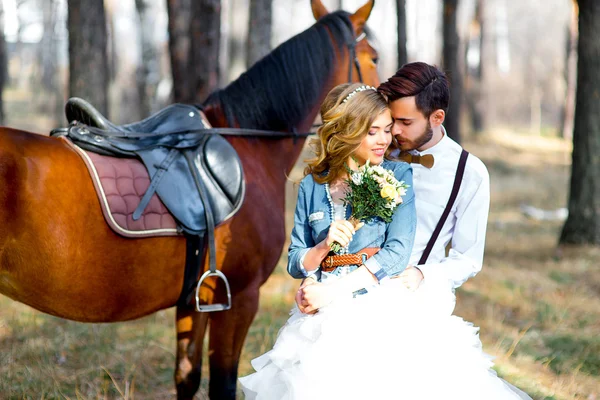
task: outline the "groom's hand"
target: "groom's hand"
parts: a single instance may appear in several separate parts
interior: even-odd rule
[[[413,266],[408,266],[398,277],[405,286],[410,290],[416,290],[424,279],[424,277],[420,269]]]

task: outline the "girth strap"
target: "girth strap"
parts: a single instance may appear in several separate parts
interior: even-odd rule
[[[178,150],[172,148],[167,156],[159,166],[157,166],[157,170],[152,178],[149,186],[137,207],[132,216],[133,220],[137,220],[140,218],[151,199],[154,193],[155,193],[160,182],[165,173],[173,162],[177,156]]]

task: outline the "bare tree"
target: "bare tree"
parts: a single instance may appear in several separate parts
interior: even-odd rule
[[[190,34],[191,42],[190,54],[188,62],[188,72],[193,83],[191,96],[188,102],[195,103],[200,103],[214,90],[218,87],[220,75],[219,66],[220,35],[221,19],[221,0],[193,0],[191,6]]]
[[[43,24],[44,34],[40,43],[39,50],[39,54],[41,70],[41,85],[45,92],[45,96],[40,97],[44,111],[53,116],[56,126],[60,124],[63,118],[63,102],[64,98],[58,66],[59,61],[58,56],[59,52],[58,47],[57,27],[59,2],[55,0],[43,1],[41,5],[43,18]]]
[[[247,69],[271,51],[271,47],[272,9],[272,0],[250,0],[250,10],[247,43],[246,65]]]
[[[578,8],[576,0],[573,0],[571,19],[568,27],[565,60],[565,73],[566,93],[564,105],[561,118],[561,133],[563,138],[568,139],[572,139],[575,110],[575,99],[577,75],[577,60],[578,26]]]
[[[187,102],[190,97],[190,92],[191,82],[188,73],[188,65],[190,46],[190,39],[189,35],[190,27],[190,13],[191,7],[190,0],[167,0],[169,41],[169,49],[173,82],[173,102]]]
[[[398,64],[398,69],[408,62],[408,58],[406,45],[407,41],[406,22],[406,0],[396,0],[397,14],[397,42]]]
[[[169,43],[173,80],[173,93],[174,101],[188,103],[200,103],[218,86],[220,73],[219,68],[219,58],[221,15],[221,5],[220,0],[168,0],[167,5],[169,16]]]
[[[136,9],[140,18],[140,22],[141,62],[136,71],[136,79],[140,104],[140,112],[143,118],[147,116],[153,111],[153,100],[156,89],[158,83],[159,69],[157,58],[157,52],[152,39],[152,35],[154,30],[153,19],[148,10],[150,6],[149,0],[135,0]]]
[[[486,50],[484,28],[484,12],[485,0],[477,0],[475,6],[475,11],[470,25],[469,36],[469,44],[466,50],[468,70],[465,86],[466,101],[470,116],[472,129],[475,134],[481,133],[485,129],[483,95],[484,59],[485,61]]]
[[[69,32],[69,95],[85,98],[92,103],[104,114],[108,114],[108,83],[109,77],[107,53],[107,39],[105,10],[103,2],[95,0],[68,0],[68,19],[67,24]]]
[[[449,136],[456,141],[460,143],[460,123],[462,100],[462,69],[459,54],[460,44],[460,40],[457,29],[457,16],[458,0],[444,0],[443,5],[443,66],[450,79],[451,91],[450,103],[448,113],[444,125]]]
[[[596,0],[579,0],[579,33],[577,75],[577,85],[575,119],[573,138],[572,170],[570,186],[569,214],[561,233],[560,244],[589,244],[600,245],[600,103],[597,98],[600,91],[600,43],[597,39],[600,35],[600,3]]]

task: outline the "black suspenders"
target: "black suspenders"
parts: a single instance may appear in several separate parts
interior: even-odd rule
[[[469,153],[463,149],[459,160],[455,178],[451,194],[445,209],[417,265],[421,265],[425,264],[442,229],[447,219],[459,192],[464,174],[467,158]]]

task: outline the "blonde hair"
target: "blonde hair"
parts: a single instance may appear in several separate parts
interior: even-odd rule
[[[371,89],[356,91],[365,85],[358,83],[346,83],[334,87],[327,95],[322,103],[320,112],[323,125],[317,130],[317,138],[311,139],[310,145],[316,157],[306,160],[305,175],[312,174],[315,181],[319,183],[329,183],[343,176],[346,172],[346,163],[349,157],[356,151],[367,134],[373,122],[388,106],[383,96],[376,91]]]

